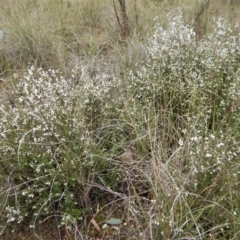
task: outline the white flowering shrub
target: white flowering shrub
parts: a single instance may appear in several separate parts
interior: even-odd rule
[[[197,40],[193,27],[184,23],[181,13],[178,17],[169,17],[169,23],[165,29],[157,22],[154,34],[150,39],[148,49],[148,58],[145,64],[141,64],[141,70],[130,73],[130,83],[129,88],[134,94],[135,99],[149,115],[152,110],[155,121],[153,132],[157,135],[152,146],[160,146],[164,149],[170,148],[169,160],[163,150],[159,151],[153,149],[152,154],[156,155],[154,159],[158,159],[164,163],[159,165],[160,168],[166,168],[167,173],[162,179],[158,173],[160,187],[167,196],[166,201],[169,202],[169,194],[173,193],[165,186],[172,186],[175,192],[173,199],[174,203],[181,190],[187,202],[186,210],[190,215],[183,222],[176,216],[160,217],[163,226],[158,228],[162,235],[170,224],[176,238],[185,236],[184,229],[188,229],[190,224],[185,223],[194,221],[196,235],[205,236],[209,233],[229,238],[232,230],[236,227],[234,222],[240,215],[238,202],[233,199],[231,207],[226,203],[231,195],[239,199],[239,194],[236,195],[236,187],[239,183],[239,169],[238,160],[240,152],[239,144],[240,110],[240,35],[233,36],[231,27],[222,19],[216,20],[214,32],[205,36],[202,40]],[[196,209],[200,206],[208,208],[212,202],[212,213],[221,215],[215,219],[201,208],[202,213],[196,211],[199,215],[196,220],[189,209]],[[231,216],[232,223],[228,222],[223,230],[219,228],[211,229],[226,222],[226,215]],[[179,203],[174,206],[176,212],[183,206]],[[186,192],[193,195],[191,204],[191,197],[185,197]],[[224,208],[226,210],[226,214],[222,213]],[[171,236],[165,235],[165,239]],[[179,226],[173,225],[177,222]]]
[[[1,184],[7,181],[10,191],[6,191],[8,195],[4,209],[4,214],[8,223],[19,223],[25,220],[29,221],[29,225],[33,227],[47,216],[59,216],[62,220],[62,224],[72,224],[81,219],[88,206],[90,196],[86,189],[85,184],[94,181],[94,174],[111,166],[106,160],[114,142],[114,134],[99,134],[98,128],[107,127],[111,119],[108,115],[114,116],[113,106],[109,102],[117,85],[114,79],[110,82],[107,75],[99,75],[92,79],[84,68],[75,67],[71,79],[64,78],[59,71],[53,69],[45,70],[31,66],[27,70],[23,77],[17,81],[12,92],[14,100],[12,105],[2,100],[0,107],[0,124],[1,160],[0,164]],[[116,178],[119,174],[113,169],[103,175],[102,180],[106,180],[109,185],[117,184]],[[78,84],[73,83],[75,78],[79,80]]]

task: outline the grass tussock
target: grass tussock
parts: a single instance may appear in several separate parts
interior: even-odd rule
[[[237,1],[220,1],[216,7],[212,1],[167,1],[138,1],[126,2],[124,15],[119,15],[119,23],[115,13],[123,14],[120,2],[94,1],[42,1],[38,3],[31,1],[2,1],[3,8],[0,12],[1,27],[5,35],[0,41],[1,60],[0,139],[0,234],[3,239],[14,239],[24,233],[24,238],[53,239],[238,239],[240,230],[239,194],[240,86],[240,38],[236,12],[239,7]],[[220,12],[220,5],[228,11]],[[123,27],[122,21],[127,21]]]

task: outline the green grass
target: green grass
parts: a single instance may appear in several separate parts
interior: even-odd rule
[[[5,36],[0,42],[0,92],[0,239],[115,239],[182,239],[188,237],[195,239],[238,239],[240,230],[239,194],[240,86],[240,39],[237,13],[240,7],[237,1],[219,1],[217,6],[212,2],[204,8],[198,1],[133,1],[127,4],[128,21],[130,33],[126,34],[118,23],[112,1],[40,1],[24,0],[20,2],[0,0],[2,7],[0,11],[0,28],[4,30]],[[123,224],[118,225],[118,230],[109,226],[103,230],[104,222],[112,217],[123,220]],[[115,1],[117,13],[122,22],[120,3]]]

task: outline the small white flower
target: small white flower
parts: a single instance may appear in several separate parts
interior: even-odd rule
[[[211,158],[213,156],[211,154],[207,153],[206,156],[207,158]]]
[[[224,146],[224,143],[220,142],[222,143],[217,144],[217,148],[221,148],[219,147]]]
[[[179,146],[182,147],[184,143],[182,139],[181,138],[178,142]]]
[[[213,139],[215,139],[215,136],[212,134],[210,134],[210,138]]]
[[[158,221],[154,221],[154,224],[158,226],[159,226],[160,223]]]

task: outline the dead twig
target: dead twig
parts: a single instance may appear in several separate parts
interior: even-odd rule
[[[121,21],[119,16],[118,13],[117,8],[114,0],[113,1],[113,3],[115,15],[118,23],[124,36],[124,37],[128,37],[130,34],[129,19],[127,14],[125,0],[119,0],[119,2],[121,9]]]

